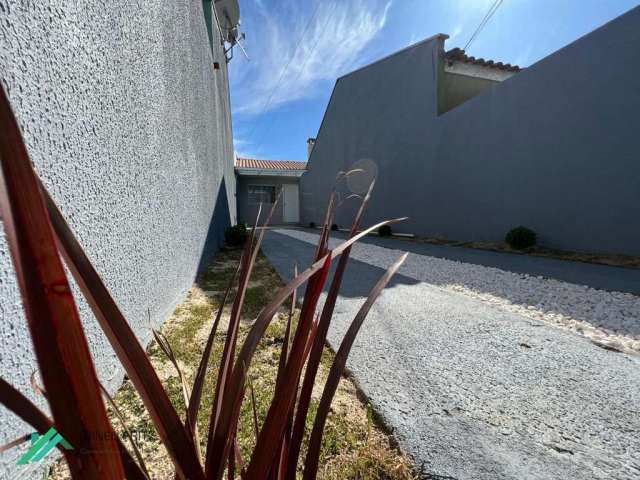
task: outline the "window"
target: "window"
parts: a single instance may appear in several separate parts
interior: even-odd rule
[[[275,202],[276,190],[276,186],[260,185],[248,185],[248,200],[250,204],[272,204]]]

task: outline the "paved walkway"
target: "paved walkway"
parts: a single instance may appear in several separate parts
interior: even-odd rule
[[[597,347],[586,338],[504,310],[403,274],[396,276],[371,311],[352,352],[348,366],[365,393],[393,431],[403,449],[412,456],[429,479],[640,479],[640,357],[617,353]],[[358,246],[358,260],[351,260],[328,338],[335,349],[368,291],[384,271],[380,263],[380,247]],[[282,231],[270,231],[262,249],[283,278],[290,278],[294,263],[308,265],[315,247]],[[407,242],[401,242],[387,259],[390,264]],[[408,259],[407,272],[421,256],[413,253]]]

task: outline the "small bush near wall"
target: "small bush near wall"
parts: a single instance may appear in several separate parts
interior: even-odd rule
[[[524,249],[532,247],[536,245],[537,238],[536,237],[536,233],[530,229],[520,226],[510,230],[505,237],[505,241],[511,248],[518,249]]]
[[[233,246],[242,246],[245,242],[248,235],[247,229],[244,224],[239,224],[229,228],[225,232],[225,240],[228,245]]]
[[[316,226],[315,222],[310,222],[309,224],[309,228],[314,229],[316,228]]]
[[[339,225],[338,225],[334,223],[334,224],[331,225],[331,230],[334,231],[338,231],[339,229]]]
[[[390,226],[388,225],[382,225],[378,230],[378,232],[379,236],[386,237],[391,236],[392,234],[392,230]]]

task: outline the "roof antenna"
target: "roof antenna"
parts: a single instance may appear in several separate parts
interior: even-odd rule
[[[245,49],[241,44],[240,41],[245,39],[245,34],[239,32],[240,20],[240,14],[238,0],[217,0],[212,3],[212,8],[221,38],[224,44],[229,44],[225,49],[225,55],[227,63],[233,58],[233,49],[237,44],[248,61],[249,57]]]

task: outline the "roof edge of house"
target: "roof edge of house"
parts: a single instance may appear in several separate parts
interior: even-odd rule
[[[302,162],[291,160],[271,160],[257,159],[241,157],[237,157],[234,166],[234,171],[241,176],[262,176],[285,177],[299,177],[307,171],[307,162]]]
[[[236,156],[234,166],[238,167],[238,161],[250,161],[270,163],[272,164],[281,163],[293,164],[306,165],[307,161],[293,160],[279,160],[267,159],[255,158]],[[250,167],[242,167],[242,166],[238,168],[252,168]]]
[[[308,171],[306,169],[302,170],[302,169],[297,170],[293,169],[270,169],[248,168],[236,167],[235,170],[236,173],[241,176],[258,176],[281,177],[300,177]]]
[[[400,54],[429,42],[435,39],[440,39],[445,40],[451,37],[447,34],[439,33],[434,35],[410,45],[399,50],[391,53],[383,57],[365,65],[356,69],[337,78],[336,82],[344,78],[368,68],[386,60]]]

